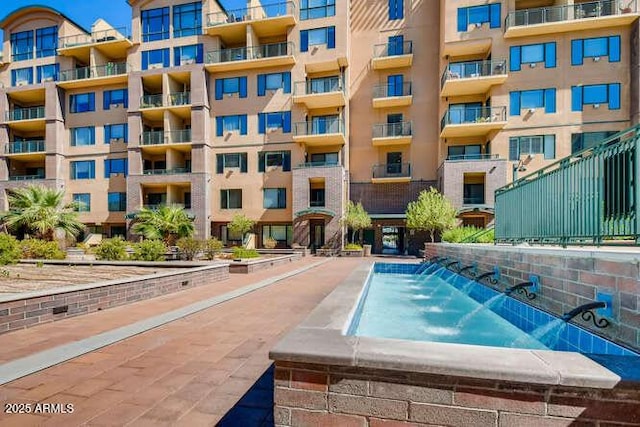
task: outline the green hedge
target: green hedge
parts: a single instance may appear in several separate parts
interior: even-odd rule
[[[247,249],[240,247],[234,247],[232,248],[233,258],[235,259],[239,259],[256,258],[260,257],[260,256],[256,249]]]
[[[109,239],[103,239],[100,243],[95,249],[95,255],[97,260],[104,260],[113,261],[126,260],[128,257],[127,251],[126,253],[127,244],[122,237],[117,237]]]
[[[133,245],[133,253],[131,257],[133,260],[140,261],[164,261],[167,249],[165,245],[162,241],[149,239],[150,240],[144,240],[140,242]]]
[[[4,233],[0,233],[0,265],[15,264],[20,258],[22,254],[19,243],[16,238],[8,234]]]
[[[59,260],[66,258],[66,254],[59,247],[57,242],[53,241],[48,241],[36,239],[26,239],[20,242],[20,246],[22,251],[22,257],[29,259],[36,259]]]

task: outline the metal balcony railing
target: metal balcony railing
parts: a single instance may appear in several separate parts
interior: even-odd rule
[[[483,154],[480,153],[476,154],[466,154],[452,155],[448,155],[446,159],[448,161],[466,161],[487,160],[491,160],[500,159],[499,154],[489,154],[485,153]]]
[[[276,57],[293,55],[294,47],[292,42],[282,42],[249,47],[242,47],[216,50],[207,53],[206,63],[212,64],[248,60],[253,60]]]
[[[604,0],[598,1],[568,5],[554,6],[517,10],[509,13],[506,19],[506,28],[558,22],[618,15],[628,13],[634,13],[638,11],[637,6],[637,0]]]
[[[17,121],[21,120],[42,119],[45,117],[45,106],[39,106],[37,107],[18,108],[6,112],[5,117],[6,121]]]
[[[309,95],[345,91],[340,77],[327,77],[325,78],[320,78],[304,81],[299,81],[294,83],[294,95]]]
[[[339,133],[344,134],[345,132],[344,121],[338,118],[333,118],[329,119],[315,120],[304,122],[300,122],[294,123],[294,136],[309,135],[315,135],[334,134]]]
[[[38,174],[34,175],[17,175],[9,176],[9,180],[12,181],[23,181],[34,180],[45,179],[45,175],[43,174]]]
[[[82,34],[60,37],[58,45],[59,48],[67,48],[84,45],[98,43],[127,39],[128,30],[125,26],[113,29],[109,29],[101,31],[93,32],[90,34]]]
[[[378,85],[374,86],[373,91],[373,99],[380,98],[403,96],[408,96],[412,95],[412,82],[404,82],[400,85],[392,84],[386,84]]]
[[[172,106],[189,105],[191,102],[190,96],[190,92],[183,92],[179,93],[169,94],[169,105]]]
[[[374,165],[372,168],[372,176],[374,179],[385,178],[396,178],[411,177],[411,163],[391,163],[389,164],[384,164]]]
[[[109,63],[105,65],[94,67],[85,67],[61,71],[59,74],[59,82],[89,79],[92,78],[105,77],[126,74],[127,72],[127,62],[123,63]]]
[[[405,41],[401,43],[394,42],[374,45],[374,58],[378,58],[394,56],[412,54],[412,41]]]
[[[146,108],[155,108],[163,106],[163,94],[151,94],[149,95],[144,95],[141,97],[140,106],[141,109]]]
[[[191,129],[183,129],[185,130],[169,131],[146,131],[142,133],[141,140],[141,145],[155,145],[179,143],[191,142]]]
[[[412,122],[407,122],[392,123],[376,124],[373,125],[373,138],[382,138],[393,137],[412,136]]]
[[[447,81],[463,79],[474,78],[506,74],[506,60],[490,60],[488,61],[474,61],[449,64],[445,69],[441,77],[441,86],[442,88]]]
[[[178,168],[160,169],[148,169],[143,171],[144,176],[145,175],[168,175],[177,174],[190,173],[192,169],[185,167],[176,167]]]
[[[207,15],[207,23],[209,27],[220,25],[247,21],[251,21],[295,14],[295,4],[289,1],[248,8],[245,8],[213,13]]]
[[[463,109],[448,109],[443,117],[441,121],[441,130],[448,125],[473,124],[478,124],[492,122],[497,122],[506,121],[506,107],[486,107],[470,107]]]
[[[45,152],[45,140],[31,140],[29,141],[20,141],[8,142],[5,146],[5,153],[9,154],[32,153]]]
[[[316,168],[327,167],[333,167],[340,166],[340,165],[339,161],[334,161],[312,162],[307,162],[298,164],[295,168],[296,169]]]

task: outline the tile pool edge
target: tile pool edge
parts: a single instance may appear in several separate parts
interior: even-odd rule
[[[277,361],[306,363],[400,371],[535,384],[610,389],[621,383],[621,377],[580,353],[486,347],[469,345],[387,339],[343,335],[349,326],[373,263],[368,261],[359,267],[315,308],[309,316],[274,346],[270,353],[270,358]]]

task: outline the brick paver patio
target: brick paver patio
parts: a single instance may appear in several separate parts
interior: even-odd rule
[[[264,288],[28,376],[0,387],[0,402],[24,403],[74,403],[74,413],[50,415],[44,414],[12,415],[0,413],[0,426],[144,425],[155,426],[171,425],[212,426],[225,415],[269,368],[268,351],[283,334],[298,323],[364,259],[347,259],[334,260]],[[318,258],[307,258],[295,263],[263,272],[246,275],[234,275],[227,281],[158,298],[0,336],[0,360],[7,361],[121,326],[273,276],[318,262]]]

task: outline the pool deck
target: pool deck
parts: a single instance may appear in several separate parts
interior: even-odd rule
[[[210,426],[221,420],[231,408],[246,405],[251,411],[229,412],[260,422],[243,425],[272,425],[270,412],[260,400],[253,406],[247,396],[265,396],[264,374],[268,376],[271,363],[267,353],[283,335],[301,321],[341,282],[355,269],[372,260],[360,258],[327,259],[307,257],[290,264],[246,275],[234,275],[229,280],[87,315],[0,335],[0,376],[6,378],[20,375],[14,366],[28,373],[60,358],[60,363],[0,385],[0,404],[13,403],[51,403],[74,404],[72,414],[7,414],[0,411],[0,426],[158,425]],[[251,389],[258,394],[245,393]]]

